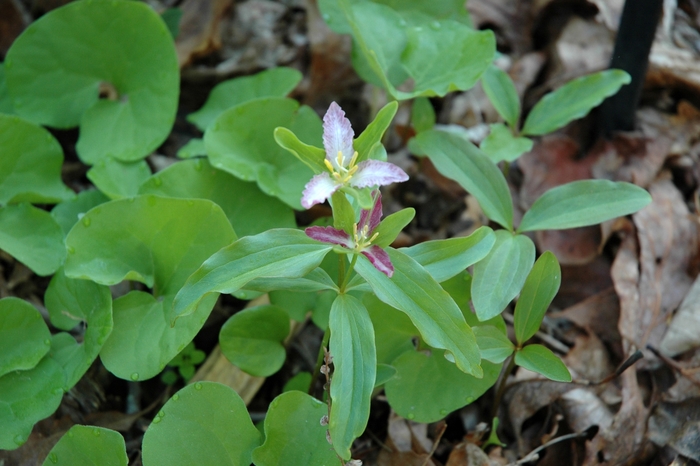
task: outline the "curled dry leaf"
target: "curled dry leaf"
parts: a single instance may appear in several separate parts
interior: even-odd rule
[[[614,40],[612,33],[603,25],[593,19],[586,20],[578,16],[572,16],[567,23],[553,46],[554,71],[548,81],[559,83],[590,73],[602,70],[608,67],[613,50]]]
[[[596,382],[603,379],[612,373],[615,369],[611,362],[607,349],[600,339],[594,333],[589,331],[585,334],[580,335],[576,337],[574,346],[563,359],[568,368],[576,372],[578,377],[589,381]],[[582,429],[576,429],[578,432]]]
[[[650,185],[663,165],[671,148],[671,139],[660,133],[652,139],[638,135],[628,134],[618,134],[610,141],[601,139],[591,151],[592,155],[597,161],[592,168],[592,173],[595,178],[629,182],[645,188]]]
[[[681,454],[696,461],[700,461],[700,437],[697,433],[700,429],[700,398],[693,398],[679,403],[662,402],[656,405],[651,413],[648,425],[649,429],[648,438],[658,446],[669,446]]]
[[[660,180],[651,185],[649,189],[653,199],[652,203],[633,216],[638,233],[625,236],[612,268],[612,276],[620,301],[620,316],[619,327],[626,356],[638,349],[644,349],[648,343],[657,348],[666,329],[667,319],[672,311],[676,309],[687,292],[692,282],[687,273],[690,258],[697,249],[697,226],[691,218],[680,193],[670,180]]]
[[[675,356],[688,350],[700,347],[700,277],[696,279],[683,301],[679,309],[672,319],[667,331],[662,340],[659,349],[665,354],[669,356]]]
[[[432,442],[428,437],[428,425],[414,422],[400,417],[392,411],[389,417],[388,424],[388,434],[385,444],[391,451],[384,449],[381,451],[377,460],[377,466],[435,466],[435,464],[429,457],[429,453],[432,447]]]
[[[663,393],[663,401],[675,403],[681,402],[691,398],[700,398],[700,348],[689,354],[684,355],[689,356],[676,363],[676,367],[681,369],[676,374],[676,383]]]
[[[608,429],[612,425],[613,419],[613,415],[608,407],[597,395],[593,389],[587,388],[575,388],[561,396],[561,402],[568,425],[576,432],[582,432],[592,426],[597,426],[601,429]]]

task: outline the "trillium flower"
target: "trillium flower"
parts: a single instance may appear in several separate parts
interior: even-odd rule
[[[339,245],[362,254],[367,257],[375,268],[389,277],[393,276],[394,268],[387,253],[380,247],[371,243],[379,236],[375,231],[380,222],[382,215],[381,195],[377,195],[375,202],[371,210],[361,210],[359,223],[354,223],[352,236],[346,232],[330,226],[324,227],[317,226],[305,228],[306,235],[313,239],[331,244]]]
[[[324,162],[328,171],[314,176],[306,185],[302,197],[301,203],[303,207],[308,209],[312,206],[323,202],[339,189],[345,186],[357,188],[363,188],[373,186],[381,186],[408,180],[408,175],[400,168],[393,164],[376,160],[367,160],[357,163],[359,155],[353,148],[353,141],[354,133],[349,120],[345,116],[344,111],[333,101],[323,119],[323,142],[326,154]]]

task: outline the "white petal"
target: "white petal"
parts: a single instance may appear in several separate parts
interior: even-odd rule
[[[326,153],[326,158],[332,163],[336,170],[338,170],[337,157],[340,151],[343,155],[343,159],[342,163],[343,167],[347,167],[354,153],[353,146],[353,141],[354,133],[349,120],[345,117],[345,113],[337,103],[332,102],[328,110],[323,119],[323,142]]]
[[[358,164],[358,171],[352,177],[349,184],[354,187],[361,188],[373,186],[381,186],[390,184],[396,182],[402,182],[408,180],[408,175],[399,167],[391,163],[374,160],[367,160]]]
[[[302,206],[307,209],[316,204],[322,203],[330,197],[333,193],[339,189],[340,185],[335,180],[331,178],[329,173],[323,173],[314,176],[305,186],[301,201]]]

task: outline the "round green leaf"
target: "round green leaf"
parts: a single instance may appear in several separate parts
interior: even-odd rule
[[[236,466],[249,465],[251,461],[251,451],[261,443],[260,434],[253,425],[243,401],[237,393],[227,386],[212,382],[198,382],[187,386],[178,392],[166,403],[153,420],[144,436],[143,443],[143,466],[150,466],[190,466],[195,464],[203,466]]]
[[[154,194],[168,197],[209,199],[221,207],[233,226],[236,234],[240,237],[261,233],[273,228],[292,227],[296,226],[293,210],[277,199],[264,194],[255,183],[243,181],[223,171],[215,169],[204,158],[176,163],[154,175],[142,185],[139,192],[143,194]]]
[[[407,315],[384,303],[371,293],[365,293],[363,303],[366,307],[372,321],[375,332],[377,364],[391,364],[399,355],[414,349],[414,341],[420,334]]]
[[[232,363],[251,375],[265,377],[272,375],[281,368],[286,358],[286,351],[282,343],[289,333],[290,327],[288,314],[281,308],[271,305],[255,307],[238,312],[228,319],[221,329],[219,339],[222,353]]]
[[[128,464],[128,460],[124,438],[117,432],[106,428],[78,425],[74,425],[61,438],[52,449],[41,466],[123,466]]]
[[[0,208],[0,247],[28,267],[38,275],[45,276],[54,273],[62,264],[66,256],[62,229],[49,213],[25,203],[15,205],[10,205]]]
[[[15,449],[24,444],[27,440],[35,423],[51,415],[58,407],[63,396],[64,374],[60,365],[50,357],[44,357],[32,370],[12,372],[0,377],[0,433],[0,450],[10,450]]]
[[[0,300],[0,377],[15,370],[27,370],[35,367],[50,348],[50,333],[40,314],[32,304],[13,296]]]
[[[522,130],[522,135],[541,135],[549,133],[564,126],[573,120],[583,117],[591,110],[597,106],[607,97],[616,93],[622,85],[630,83],[631,77],[625,71],[613,69],[590,74],[573,80],[556,90],[544,96],[533,108],[527,117]]]
[[[301,210],[301,193],[314,174],[311,169],[276,143],[273,133],[276,128],[281,126],[289,129],[306,143],[321,146],[322,128],[320,119],[310,107],[301,106],[292,99],[266,98],[248,102],[225,111],[217,119],[207,130],[204,137],[207,152],[214,167],[224,170],[246,181],[256,181],[265,194],[277,197],[293,208]]]
[[[282,392],[283,393],[291,391],[300,391],[305,393],[308,392],[310,386],[312,381],[312,373],[303,371],[297,374],[287,381],[283,387]]]
[[[483,378],[478,379],[459,370],[455,365],[444,358],[441,351],[433,350],[427,352],[419,351],[409,351],[402,354],[392,362],[397,374],[385,384],[385,393],[392,408],[402,417],[424,423],[433,422],[446,417],[449,413],[474,401],[493,386],[500,372],[501,364],[494,364],[487,361],[481,362],[484,373]]]
[[[531,207],[525,214],[518,229],[520,232],[551,229],[565,229],[597,224],[613,218],[630,214],[640,210],[651,202],[651,196],[646,190],[630,183],[605,180],[581,180],[558,186],[547,191],[535,201]]]
[[[10,97],[7,89],[6,80],[6,75],[4,63],[0,63],[0,113],[5,114],[11,115],[15,113],[12,105],[12,101]]]
[[[483,321],[499,315],[520,291],[534,262],[535,256],[535,247],[531,239],[523,235],[515,235],[507,231],[501,230],[495,232],[496,240],[495,244],[487,256],[474,266],[474,274],[471,286],[471,295],[478,320]]]
[[[515,355],[515,363],[524,368],[539,373],[552,380],[562,382],[571,382],[572,378],[565,364],[550,350],[544,346],[539,344],[533,344],[525,347],[521,350],[517,351]]]
[[[256,466],[298,466],[303,465],[326,466],[337,466],[339,462],[338,458],[332,447],[326,440],[326,427],[320,424],[322,417],[328,414],[327,405],[304,393],[297,391],[290,391],[280,395],[273,400],[264,421],[265,442],[253,451],[253,461]]]
[[[0,204],[24,202],[39,203],[54,203],[73,198],[75,194],[61,181],[61,166],[63,162],[63,152],[59,143],[47,130],[18,117],[0,114],[0,171]]]
[[[217,84],[212,90],[203,107],[196,112],[189,114],[187,119],[203,131],[215,121],[218,116],[226,110],[240,104],[254,99],[268,97],[284,97],[295,88],[302,79],[302,75],[298,70],[284,67],[274,68],[249,76],[235,78]]]
[[[109,156],[125,161],[138,160],[150,153],[164,141],[172,126],[178,102],[179,76],[177,57],[172,39],[162,19],[145,3],[121,0],[73,2],[50,12],[33,23],[17,38],[8,52],[5,63],[8,89],[17,114],[35,123],[60,128],[81,127],[77,150],[82,160],[91,164]]]
[[[539,329],[546,311],[559,289],[561,282],[561,269],[555,255],[548,250],[536,261],[525,282],[514,312],[514,328],[517,342],[521,345],[534,335]]]
[[[132,162],[122,162],[111,157],[108,157],[101,160],[88,170],[87,175],[88,179],[103,193],[111,199],[117,199],[135,196],[138,192],[140,185],[148,179],[151,175],[151,170],[147,163],[143,160]]]
[[[520,100],[512,80],[508,74],[493,64],[487,68],[482,77],[482,83],[483,89],[494,107],[511,128],[516,129],[520,115]]]
[[[70,230],[86,212],[92,208],[109,200],[106,196],[99,191],[94,189],[81,191],[74,199],[64,201],[56,205],[51,211],[51,215],[61,227],[66,236]]]

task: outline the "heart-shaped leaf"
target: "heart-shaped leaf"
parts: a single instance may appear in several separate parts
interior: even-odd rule
[[[12,101],[7,90],[6,77],[5,67],[4,63],[0,63],[0,113],[9,115],[13,115],[15,113],[13,108]]]
[[[539,373],[552,380],[562,382],[571,382],[572,379],[567,367],[551,350],[542,345],[536,344],[525,346],[522,350],[517,351],[515,355],[515,363],[524,368]]]
[[[251,452],[261,443],[260,433],[253,425],[243,401],[235,391],[224,385],[212,382],[198,382],[187,386],[178,392],[166,403],[153,420],[143,438],[143,466],[160,466],[165,464],[173,466],[198,464],[204,466],[238,466],[251,464]]]
[[[12,371],[27,370],[36,366],[42,358],[49,350],[51,342],[49,330],[38,311],[29,303],[16,297],[8,297],[0,300],[0,377]]]
[[[108,157],[97,162],[87,173],[88,179],[103,193],[111,199],[120,199],[126,197],[134,197],[138,192],[140,187],[151,175],[151,170],[147,163],[143,160],[132,162],[124,162]]]
[[[106,428],[78,425],[73,425],[54,446],[41,466],[73,466],[77,465],[94,466],[121,466],[128,464],[128,460],[124,438],[117,432]]]
[[[514,328],[517,342],[521,346],[538,331],[546,311],[559,289],[561,282],[561,270],[555,255],[547,250],[536,261],[525,282],[514,312]]]
[[[56,205],[51,211],[51,215],[60,226],[66,236],[70,230],[86,212],[98,205],[109,201],[109,198],[99,191],[94,189],[81,191],[74,199],[64,201]]]
[[[63,160],[63,152],[59,143],[47,130],[18,117],[0,114],[0,168],[0,204],[24,202],[47,204],[74,198],[74,193],[61,180],[61,168]]]
[[[178,62],[172,38],[161,18],[147,4],[121,0],[106,2],[74,2],[53,10],[27,27],[11,46],[5,61],[8,88],[17,114],[35,123],[59,128],[82,127],[76,150],[84,162],[92,164],[108,156],[124,161],[139,160],[154,150],[164,141],[172,126],[177,108],[179,88]]]

